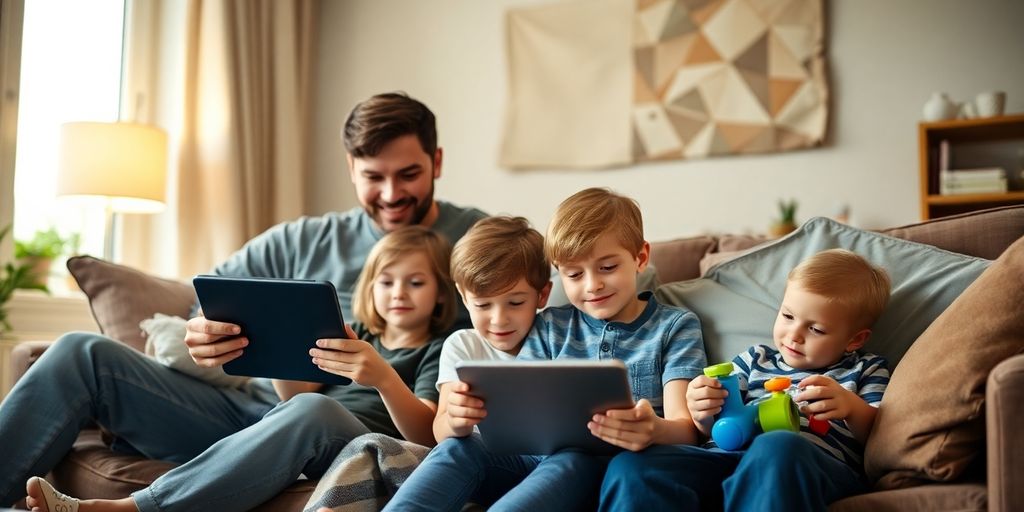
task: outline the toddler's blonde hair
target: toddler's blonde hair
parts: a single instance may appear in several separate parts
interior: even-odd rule
[[[819,252],[803,261],[789,273],[787,285],[794,284],[811,293],[825,297],[831,302],[840,304],[850,309],[859,328],[871,328],[885,308],[890,297],[891,281],[885,270],[872,264],[860,255],[845,249],[831,249]]]

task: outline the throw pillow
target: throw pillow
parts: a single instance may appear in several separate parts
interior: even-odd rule
[[[878,488],[889,489],[906,487],[929,481],[950,481],[960,476],[985,449],[984,401],[986,380],[993,367],[1007,358],[1024,351],[1024,316],[1020,313],[1024,300],[1024,237],[1010,246],[914,343],[893,373],[866,446],[865,469]]]
[[[139,325],[141,321],[151,317],[158,312],[175,316],[188,317],[195,299],[195,293],[190,285],[173,280],[158,278],[129,267],[112,263],[89,256],[76,256],[67,260],[67,267],[81,289],[87,296],[92,313],[102,333],[111,338],[125,343],[140,351],[144,350],[145,342]]]
[[[698,283],[669,283],[658,288],[657,296],[662,302],[680,305],[694,311],[701,320],[709,363],[727,361],[750,345],[771,342],[771,331],[789,271],[804,259],[822,250],[839,247],[851,250],[886,269],[892,278],[893,288],[889,305],[875,325],[865,350],[885,356],[893,369],[912,343],[925,329],[989,264],[988,260],[958,254],[925,245],[854,228],[830,219],[818,217],[808,221],[799,229],[781,239],[761,246],[712,268]]]
[[[246,377],[225,374],[223,367],[206,368],[198,366],[191,357],[184,342],[184,338],[186,334],[186,319],[176,316],[172,316],[156,313],[154,317],[142,321],[139,326],[146,334],[145,353],[153,358],[158,362],[180,372],[205,381],[215,386],[239,388],[246,386],[250,379]]]

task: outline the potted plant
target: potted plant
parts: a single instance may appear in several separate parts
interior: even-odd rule
[[[779,218],[774,221],[770,227],[770,232],[773,237],[780,237],[794,231],[797,227],[795,219],[795,214],[797,207],[797,201],[794,199],[787,201],[779,199],[778,203],[779,211]]]
[[[46,289],[46,282],[54,259],[63,255],[68,251],[72,252],[77,251],[79,237],[76,233],[63,238],[55,228],[51,227],[47,229],[36,231],[30,240],[15,240],[15,259],[22,264],[30,268],[30,273],[34,283],[42,289]]]
[[[7,262],[0,271],[0,333],[6,330],[10,330],[11,326],[7,320],[7,311],[5,307],[6,303],[12,296],[15,289],[36,289],[47,291],[45,286],[41,286],[36,282],[32,275],[30,265],[22,263],[15,263]],[[0,240],[1,242],[10,230],[10,225],[0,230]]]

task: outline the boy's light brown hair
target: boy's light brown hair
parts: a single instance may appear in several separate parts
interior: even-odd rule
[[[843,249],[832,249],[819,252],[803,261],[789,273],[787,284],[796,284],[807,291],[827,298],[830,302],[839,304],[850,309],[859,328],[871,328],[885,308],[890,297],[891,281],[886,271],[872,264],[861,256],[851,251]]]
[[[452,252],[451,273],[453,279],[463,291],[486,297],[498,295],[512,288],[523,277],[532,288],[539,292],[550,282],[551,268],[544,254],[543,236],[529,225],[528,221],[522,217],[498,216],[480,219],[456,244]]]
[[[622,246],[633,255],[639,254],[644,243],[642,215],[639,206],[633,199],[617,194],[606,188],[588,188],[569,197],[560,204],[549,226],[545,242],[545,254],[554,265],[578,260],[590,254],[599,238],[608,233],[613,234]]]
[[[422,226],[414,225],[400,228],[389,233],[374,245],[359,276],[353,296],[353,313],[357,320],[363,323],[372,334],[381,334],[386,326],[385,320],[376,310],[373,300],[373,288],[377,278],[385,268],[400,259],[419,252],[426,255],[437,283],[438,291],[438,303],[433,312],[429,330],[432,336],[443,334],[452,324],[456,315],[455,291],[449,273],[451,246],[444,236]]]
[[[372,157],[378,155],[385,145],[400,137],[407,135],[416,135],[424,152],[433,158],[437,148],[436,120],[431,110],[422,103],[401,92],[393,92],[375,95],[357,105],[351,112],[345,122],[342,134],[343,141],[347,152],[355,158]]]

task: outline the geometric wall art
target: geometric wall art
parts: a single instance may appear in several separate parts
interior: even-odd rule
[[[509,10],[507,19],[509,86],[501,164],[511,168],[548,167],[586,168],[617,167],[645,161],[682,159],[791,150],[819,145],[824,140],[828,111],[822,0],[570,0]]]

